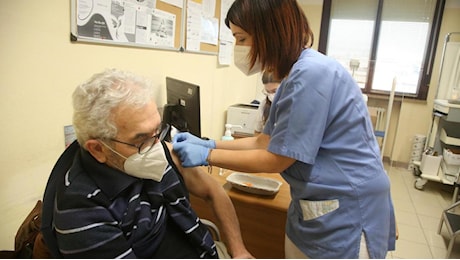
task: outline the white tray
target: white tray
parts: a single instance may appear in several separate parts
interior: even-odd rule
[[[261,195],[270,195],[274,194],[278,192],[282,182],[271,178],[262,177],[244,173],[234,172],[225,179],[235,188],[249,193]]]

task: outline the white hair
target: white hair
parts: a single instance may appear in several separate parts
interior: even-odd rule
[[[144,78],[128,72],[114,69],[110,69],[101,73],[95,74],[88,80],[76,88],[73,94],[73,106],[74,110],[73,119],[73,124],[78,141],[83,148],[87,140],[92,139],[107,139],[114,138],[117,134],[118,130],[113,121],[114,120],[113,111],[121,105],[128,105],[138,107],[142,107],[153,101],[153,89],[151,83]]]

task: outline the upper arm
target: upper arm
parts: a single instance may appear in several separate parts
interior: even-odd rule
[[[172,145],[170,143],[166,143],[166,144],[170,151],[171,157],[174,163],[179,171],[185,182],[185,184],[190,193],[200,198],[207,199],[217,192],[219,188],[223,189],[216,180],[209,175],[202,167],[196,167],[186,168],[182,167],[179,159],[172,149]]]

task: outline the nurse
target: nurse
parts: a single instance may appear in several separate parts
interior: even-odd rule
[[[229,141],[202,140],[187,133],[175,135],[173,145],[184,166],[212,165],[242,172],[261,172],[280,173],[290,186],[292,200],[287,213],[285,248],[286,258],[385,258],[388,251],[395,248],[395,220],[390,192],[390,183],[380,158],[380,152],[360,89],[351,76],[338,62],[312,49],[313,36],[306,17],[295,0],[236,0],[229,9],[225,23],[231,30],[236,40],[235,52],[235,64],[246,74],[268,71],[283,80],[275,96],[266,125],[261,135]]]
[[[262,93],[264,94],[265,98],[261,101],[257,111],[258,113],[256,119],[256,123],[254,129],[254,134],[257,135],[261,133],[263,129],[268,118],[269,112],[273,99],[281,81],[274,78],[272,74],[267,71],[262,74],[262,80],[263,86]]]

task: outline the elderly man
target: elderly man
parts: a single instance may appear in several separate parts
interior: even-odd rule
[[[206,200],[214,210],[230,255],[235,258],[251,258],[242,241],[239,225],[233,205],[224,190],[206,173],[199,168],[182,168],[175,155],[171,153],[172,145],[161,141],[168,128],[161,125],[161,118],[152,96],[153,90],[147,81],[133,74],[117,70],[108,70],[94,76],[86,82],[77,87],[73,94],[74,117],[73,122],[78,142],[81,147],[63,181],[56,185],[56,203],[54,211],[55,232],[60,253],[65,257],[80,258],[214,258],[218,257],[215,244],[210,234],[191,207],[189,200],[189,192]]]

